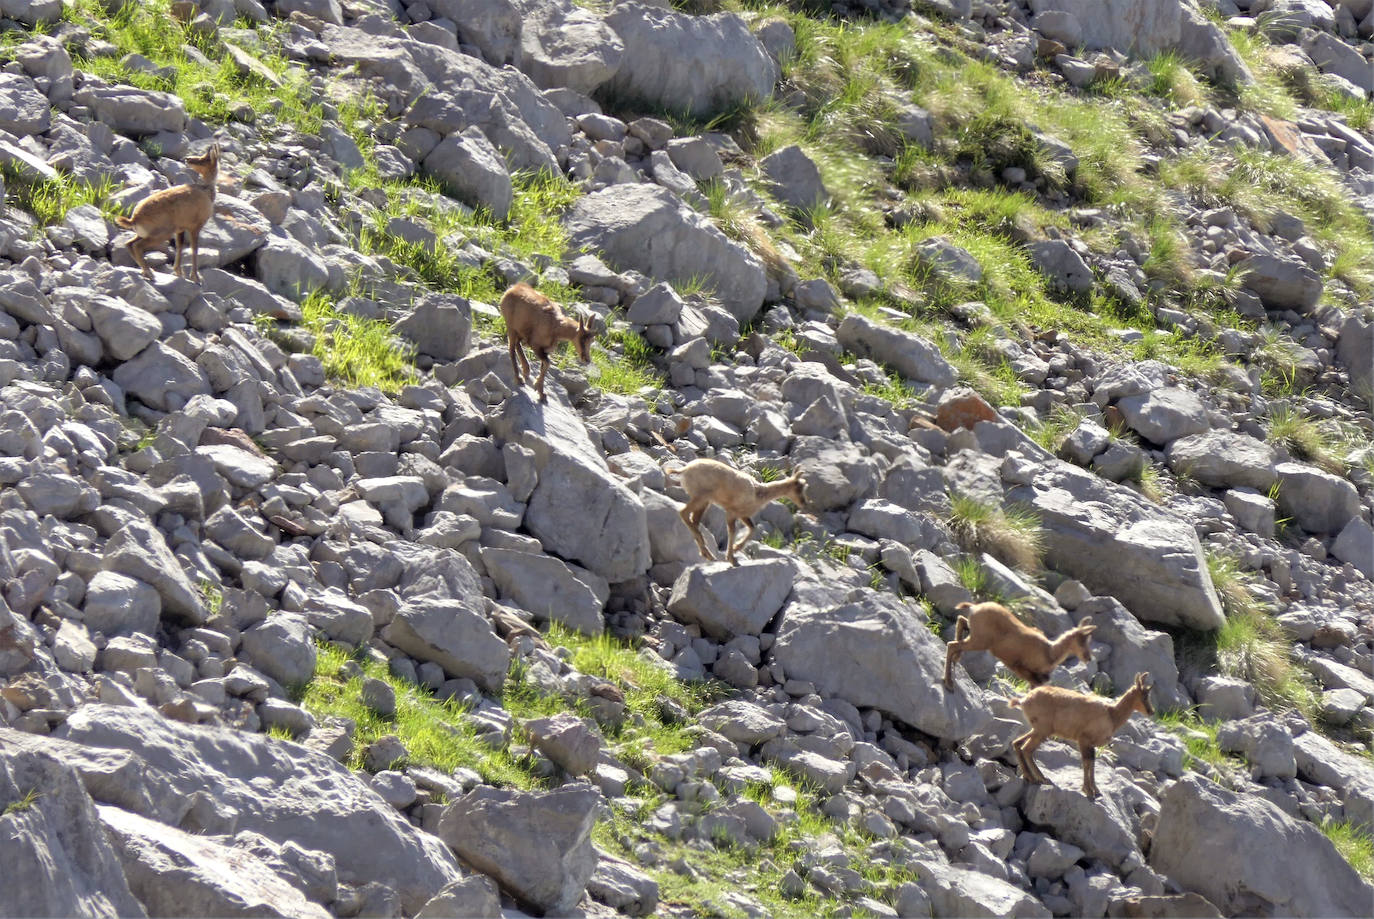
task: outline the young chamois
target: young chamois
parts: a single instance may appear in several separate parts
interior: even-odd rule
[[[1048,781],[1033,760],[1034,752],[1045,739],[1055,736],[1078,744],[1083,768],[1083,792],[1090,797],[1097,797],[1098,791],[1094,777],[1096,748],[1107,742],[1136,710],[1150,717],[1155,713],[1148,696],[1153,682],[1147,673],[1137,673],[1131,688],[1119,698],[1114,700],[1052,686],[1044,686],[1031,690],[1022,699],[1010,701],[1013,707],[1019,707],[1031,726],[1031,730],[1012,741],[1023,776],[1032,783],[1043,784]]]
[[[174,273],[182,277],[183,235],[189,240],[192,255],[191,279],[199,282],[198,245],[200,232],[213,213],[220,156],[220,147],[216,144],[199,156],[187,156],[186,163],[199,177],[190,183],[154,192],[136,206],[130,217],[118,216],[116,220],[119,226],[136,234],[129,244],[129,249],[145,278],[152,279],[153,274],[143,257],[149,247],[162,244],[170,238],[176,246]]]
[[[541,363],[541,372],[536,386],[541,404],[546,401],[544,386],[549,363],[549,353],[563,341],[574,341],[579,359],[584,366],[591,361],[590,346],[596,335],[584,318],[577,320],[567,316],[550,299],[524,283],[517,283],[507,290],[500,301],[499,308],[506,324],[511,360],[517,385],[529,382],[531,375],[530,366],[524,350],[525,344],[532,348]]]
[[[976,604],[960,603],[955,610],[968,612],[957,619],[955,639],[948,643],[943,685],[948,690],[954,690],[953,668],[964,652],[988,650],[1014,673],[1035,688],[1047,682],[1053,669],[1070,655],[1086,662],[1092,659],[1088,640],[1095,629],[1089,617],[1084,617],[1078,625],[1052,642],[1038,629],[1024,624],[1002,605],[990,602]]]
[[[755,527],[752,516],[773,500],[787,497],[799,506],[804,504],[803,492],[804,482],[800,470],[786,478],[770,483],[760,482],[745,473],[712,459],[697,459],[684,466],[677,474],[681,485],[688,495],[688,500],[679,514],[691,530],[703,558],[710,558],[700,527],[703,516],[711,504],[716,504],[725,511],[727,519],[727,561],[736,565],[735,554],[753,534]],[[741,519],[748,528],[737,543],[734,539],[735,525]]]

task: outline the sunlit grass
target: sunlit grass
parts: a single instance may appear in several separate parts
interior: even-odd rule
[[[316,291],[302,303],[303,325],[315,335],[314,354],[323,362],[326,373],[332,378],[354,387],[375,386],[384,391],[394,393],[415,376],[408,349],[395,338],[388,323],[379,320],[366,319],[337,310],[333,298],[322,291]]]
[[[1331,821],[1321,825],[1320,829],[1335,846],[1341,855],[1361,877],[1368,881],[1374,881],[1374,838],[1364,829],[1347,820]]]
[[[951,531],[967,552],[988,552],[1004,563],[1026,571],[1032,571],[1039,567],[1044,550],[1039,518],[1031,512],[1018,508],[1006,509],[967,495],[957,494],[951,496],[951,509],[948,521]]]

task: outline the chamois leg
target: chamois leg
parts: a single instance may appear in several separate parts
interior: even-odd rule
[[[153,274],[144,257],[144,252],[147,246],[147,240],[143,237],[137,235],[129,242],[129,249],[136,263],[140,268],[145,279],[152,280]]]
[[[539,400],[542,404],[547,402],[544,386],[545,386],[545,380],[550,363],[547,351],[541,349],[537,351],[541,364],[541,372],[536,387],[539,394]]]
[[[741,517],[742,521],[745,522],[745,534],[739,538],[738,543],[735,543],[735,547],[732,551],[738,552],[749,539],[754,533],[754,518],[750,517]]]
[[[1084,778],[1083,783],[1083,790],[1085,795],[1091,798],[1096,798],[1099,794],[1095,781],[1095,747],[1080,742],[1079,747]]]
[[[965,649],[964,638],[969,635],[971,629],[968,619],[963,616],[958,616],[956,623],[956,632],[954,640],[947,644],[947,655],[944,674],[944,685],[947,691],[953,691],[955,687],[953,679],[953,667],[958,661]]]
[[[198,254],[199,236],[202,228],[196,228],[188,231],[192,253],[192,260],[191,279],[200,284],[201,279],[198,267]]]
[[[701,554],[703,558],[710,560],[712,556],[708,553],[699,525],[706,506],[704,502],[700,502],[696,499],[692,499],[680,510],[680,516],[688,527],[697,543]]]
[[[1035,751],[1045,738],[1038,735],[1033,729],[1013,740],[1013,746],[1016,751],[1022,770],[1023,777],[1033,784],[1045,784],[1047,780],[1036,764],[1033,757]]]
[[[175,251],[175,255],[173,267],[174,274],[179,278],[183,277],[182,258],[183,260],[183,235],[182,231],[178,230],[173,233],[171,241]]]
[[[523,345],[519,343],[514,333],[510,332],[508,335],[508,343],[511,362],[517,388],[524,382],[521,371],[520,362],[525,360]]]

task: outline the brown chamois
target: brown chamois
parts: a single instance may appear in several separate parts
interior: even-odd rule
[[[1083,768],[1083,792],[1091,798],[1098,795],[1094,774],[1096,748],[1108,742],[1112,736],[1136,711],[1152,717],[1154,710],[1148,698],[1153,681],[1147,673],[1137,673],[1131,688],[1119,698],[1114,700],[1052,686],[1043,686],[1032,690],[1019,700],[1011,700],[1011,706],[1020,708],[1032,729],[1013,741],[1022,774],[1031,783],[1044,784],[1048,781],[1033,760],[1034,752],[1046,738],[1053,736],[1078,744]]]
[[[1054,668],[1069,656],[1075,656],[1084,663],[1091,660],[1089,639],[1095,628],[1089,617],[1084,617],[1078,625],[1052,642],[1038,629],[1023,623],[1004,606],[991,602],[977,604],[959,603],[955,610],[968,612],[957,619],[955,639],[948,644],[943,684],[947,690],[954,690],[953,668],[964,652],[988,650],[1018,677],[1037,687],[1047,682]]]
[[[700,530],[701,519],[711,504],[719,505],[727,515],[727,561],[736,565],[735,554],[753,534],[755,525],[751,517],[773,500],[787,497],[799,506],[804,505],[802,472],[798,471],[786,478],[770,483],[761,482],[744,473],[716,460],[698,459],[687,464],[677,473],[681,485],[688,495],[688,500],[680,512],[697,542],[703,558],[711,558]],[[734,538],[735,525],[740,519],[746,524],[747,530],[736,544]]]
[[[591,361],[590,346],[596,335],[585,319],[570,318],[551,300],[525,283],[517,283],[507,290],[500,301],[499,308],[505,322],[512,365],[517,385],[529,382],[531,372],[524,346],[532,347],[541,363],[541,372],[536,386],[540,402],[546,402],[544,386],[549,363],[549,353],[563,341],[574,341],[579,360],[585,365]]]
[[[136,206],[130,217],[118,216],[116,221],[120,227],[134,231],[135,237],[129,242],[129,249],[145,278],[152,279],[153,274],[143,257],[147,249],[171,239],[176,247],[174,274],[182,277],[183,235],[189,240],[192,256],[191,279],[199,282],[198,259],[198,244],[201,231],[213,213],[221,148],[216,144],[199,156],[187,156],[186,163],[199,177],[190,183],[154,192]]]

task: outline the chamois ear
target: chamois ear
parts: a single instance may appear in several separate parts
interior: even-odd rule
[[[1087,625],[1085,626],[1079,626],[1079,633],[1086,637],[1091,636],[1097,627],[1094,625]]]
[[[1083,628],[1087,627],[1092,626],[1092,619],[1090,616],[1086,616],[1079,620],[1078,627]]]
[[[960,611],[971,608],[973,604],[969,602],[961,602],[955,606],[956,611]]]
[[[1142,672],[1137,674],[1135,681],[1136,685],[1143,691],[1147,691],[1152,688],[1153,682],[1152,678],[1147,672]]]

